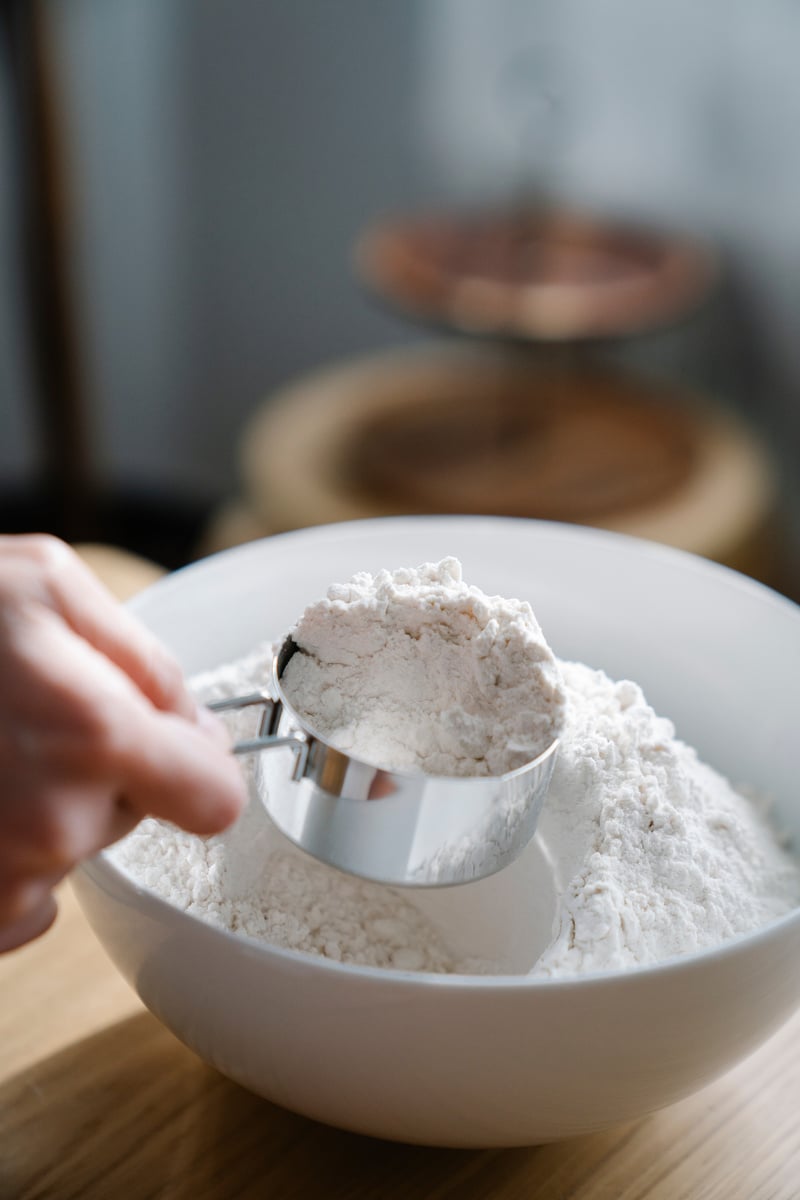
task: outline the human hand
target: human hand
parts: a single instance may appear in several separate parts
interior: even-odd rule
[[[0,536],[0,951],[23,944],[48,929],[57,911],[52,889],[74,865],[124,835],[146,814],[163,818],[201,835],[220,831],[233,821],[245,803],[245,788],[222,725],[207,710],[199,708],[187,690],[179,666],[151,633],[112,597],[67,545],[47,536]]]

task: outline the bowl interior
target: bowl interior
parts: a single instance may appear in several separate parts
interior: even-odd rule
[[[734,782],[748,783],[773,797],[778,823],[800,844],[800,803],[793,764],[797,714],[800,710],[800,608],[731,571],[677,551],[627,537],[584,528],[504,518],[387,518],[305,530],[253,543],[207,559],[156,584],[133,602],[134,611],[174,650],[187,673],[205,670],[246,652],[261,640],[282,638],[308,603],[320,597],[330,583],[344,580],[357,571],[413,565],[454,554],[463,561],[465,579],[490,593],[529,599],[555,653],[638,682],[657,711],[673,720],[680,735]]]

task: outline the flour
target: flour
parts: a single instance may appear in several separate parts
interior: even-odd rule
[[[203,840],[149,818],[112,851],[117,862],[139,882],[183,910],[221,928],[289,949],[311,952],[341,962],[437,973],[481,969],[481,965],[455,956],[419,909],[392,890],[339,873],[305,856],[285,842],[257,803],[251,804],[232,830],[221,836]]]
[[[738,792],[720,774],[699,760],[695,751],[676,738],[673,725],[649,708],[639,687],[629,681],[617,683],[583,665],[563,663],[562,668],[569,700],[561,750],[538,830],[554,854],[562,887],[553,941],[538,960],[534,973],[561,976],[655,962],[720,944],[732,936],[756,929],[800,904],[800,865],[782,848],[759,806]]]
[[[557,737],[563,721],[564,697],[558,667],[529,603],[488,596],[463,582],[460,562],[448,558],[440,563],[372,575],[360,573],[348,584],[331,586],[325,599],[307,609],[292,634],[302,652],[293,656],[282,677],[282,688],[296,710],[319,733],[337,747],[380,767],[420,769],[431,775],[501,775],[539,756]]]
[[[634,682],[616,682],[580,663],[551,664],[544,649],[536,661],[547,665],[532,696],[542,712],[563,724],[559,754],[538,834],[552,862],[559,899],[550,943],[532,946],[527,966],[533,976],[564,977],[658,961],[719,944],[734,935],[756,929],[800,904],[800,867],[780,845],[763,812],[676,738],[672,724],[654,713]],[[347,962],[428,972],[493,972],[505,970],[501,953],[494,962],[456,953],[415,894],[359,881],[317,863],[289,845],[254,800],[229,832],[204,840],[149,819],[110,851],[113,859],[137,881],[179,907],[220,927],[281,946]],[[412,582],[414,572],[367,577],[332,594],[305,627],[321,671],[333,665],[346,641],[344,630],[336,652],[322,636],[326,603],[360,621],[368,615],[377,638],[378,607],[370,598],[382,589],[388,612],[408,614],[410,592],[421,585],[454,593],[454,607],[431,622],[432,637],[442,637],[451,618],[467,641],[473,626],[464,614],[474,600],[478,627],[485,602],[516,615],[535,639],[526,606],[491,600],[464,586],[454,566],[439,566],[439,576]],[[477,743],[442,721],[433,744],[422,740],[426,760],[465,770],[471,754],[477,763],[503,753],[496,714],[490,718],[494,733]],[[200,699],[246,693],[267,679],[272,648],[265,645],[246,658],[194,681]],[[414,751],[414,727],[405,722],[401,736],[372,724],[367,734],[340,714],[329,698],[319,712],[363,750],[381,743],[380,755]],[[470,715],[468,691],[460,685],[442,685],[441,696]],[[510,726],[523,739],[547,728],[526,718],[521,728]],[[525,681],[503,673],[502,639],[497,638],[498,674],[524,690]],[[352,667],[363,655],[351,652],[338,666]],[[482,667],[477,653],[466,675]],[[363,708],[356,725],[370,716]],[[246,716],[233,718],[242,729]]]

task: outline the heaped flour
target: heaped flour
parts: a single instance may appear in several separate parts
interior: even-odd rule
[[[735,934],[753,930],[800,903],[800,866],[780,844],[764,813],[676,737],[671,723],[655,714],[634,682],[616,682],[580,663],[555,663],[527,604],[491,599],[464,585],[453,559],[439,565],[357,579],[333,591],[300,620],[296,635],[307,650],[296,692],[315,725],[381,765],[425,764],[427,770],[495,771],[561,729],[560,751],[538,833],[553,864],[559,896],[551,943],[531,951],[531,974],[559,977],[653,962],[721,943]],[[289,847],[255,800],[231,831],[205,841],[149,819],[113,849],[112,856],[133,878],[182,908],[216,924],[282,946],[349,962],[430,972],[495,971],[498,965],[456,954],[410,893],[348,878]],[[250,691],[267,679],[271,646],[195,681],[201,699]],[[367,649],[395,659],[398,675],[377,686],[368,677]],[[505,680],[525,716],[492,696],[492,686]],[[404,705],[407,699],[433,714],[433,737]],[[360,704],[359,682],[371,688],[372,704]],[[425,663],[437,662],[436,678],[423,679]],[[335,695],[339,670],[347,703]],[[452,591],[453,604],[441,603],[441,591]],[[352,641],[361,623],[367,642]]]
[[[564,694],[557,664],[528,602],[491,597],[463,581],[460,563],[453,558],[418,568],[358,575],[348,584],[331,586],[326,597],[306,610],[292,635],[302,650],[291,659],[282,678],[283,689],[297,711],[332,744],[378,766],[420,769],[431,775],[500,775],[538,757],[559,734],[564,716]]]

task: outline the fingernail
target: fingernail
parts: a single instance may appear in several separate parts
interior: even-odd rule
[[[220,719],[204,706],[198,706],[197,719],[198,725],[206,734],[220,745],[228,748],[232,742],[226,727]]]

